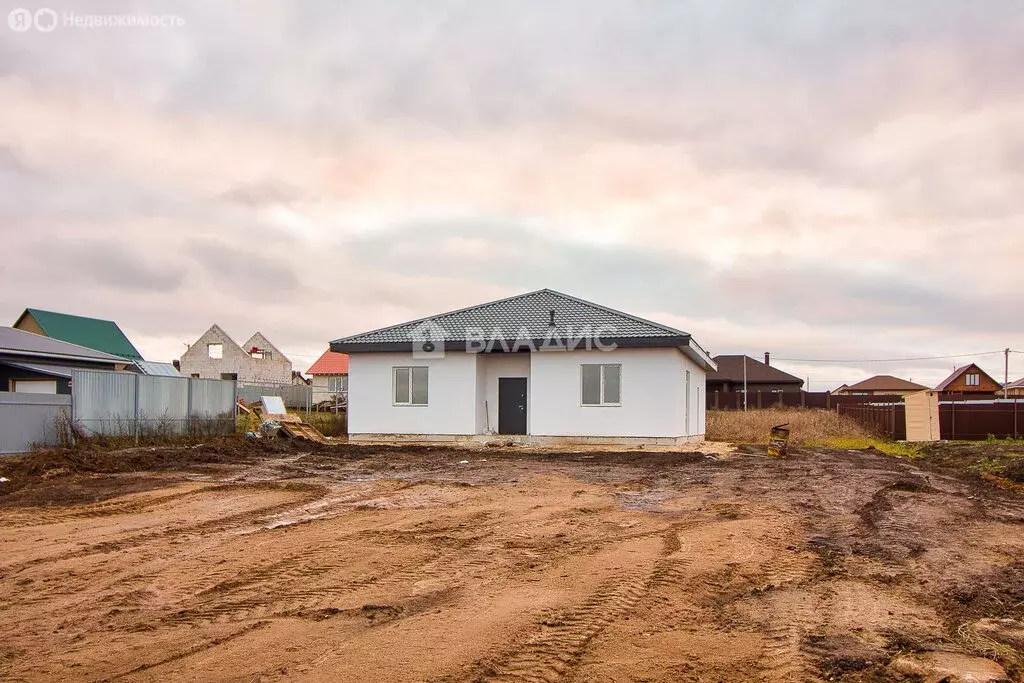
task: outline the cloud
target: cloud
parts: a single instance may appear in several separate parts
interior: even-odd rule
[[[611,0],[571,1],[543,7],[511,3],[181,3],[171,10],[142,1],[54,8],[82,13],[175,12],[186,24],[172,29],[77,29],[61,26],[52,34],[0,32],[0,230],[14,258],[0,272],[0,306],[13,318],[24,306],[26,280],[36,305],[118,319],[158,358],[169,358],[216,320],[243,339],[257,326],[299,364],[337,336],[546,286],[642,314],[675,320],[713,350],[773,351],[780,357],[917,356],[1024,345],[1017,303],[1024,249],[1019,196],[1024,196],[1024,99],[1017,74],[1024,55],[1024,17],[1013,0],[991,0],[982,12],[968,2],[761,3],[750,0],[635,5]],[[865,371],[855,365],[835,367],[834,374]]]

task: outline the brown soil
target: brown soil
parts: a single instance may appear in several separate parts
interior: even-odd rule
[[[0,680],[409,681],[858,681],[921,680],[905,671],[908,656],[945,651],[996,660],[1013,680],[1024,680],[1019,644],[1024,628],[1024,497],[970,476],[869,452],[798,448],[786,459],[771,459],[752,447],[732,454],[673,453],[529,452],[507,449],[246,443],[225,439],[195,448],[145,448],[109,453],[50,452],[0,464],[0,565]]]

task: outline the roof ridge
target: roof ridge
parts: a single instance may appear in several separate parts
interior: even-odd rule
[[[634,321],[659,327],[674,334],[685,336],[690,336],[688,332],[684,332],[675,328],[616,309],[570,295],[555,290],[547,289],[538,291],[545,291],[570,300],[597,308],[606,312],[626,317]]]
[[[545,288],[541,289],[469,306],[411,320],[397,323],[366,331],[360,332],[333,340],[335,342],[357,336],[365,336],[389,330],[393,328],[419,324],[431,320],[442,317],[466,312],[474,309],[478,309],[489,305],[503,303],[528,296],[545,292],[552,292],[553,290]]]
[[[70,317],[109,323],[119,326],[114,320],[82,315],[71,313],[67,313],[38,308],[27,307],[24,312],[35,312],[66,317]]]

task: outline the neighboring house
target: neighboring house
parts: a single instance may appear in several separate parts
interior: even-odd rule
[[[707,374],[707,392],[744,392],[744,375],[746,376],[747,390],[751,392],[793,392],[801,390],[804,380],[771,366],[769,353],[764,354],[764,363],[745,355],[718,355],[713,359],[718,369]]]
[[[337,395],[344,404],[348,391],[349,365],[349,358],[347,354],[334,352],[329,349],[306,371],[311,376],[313,391],[312,401],[316,403],[327,400],[333,400]]]
[[[1020,397],[1024,397],[1024,377],[1016,381],[1008,383],[1005,387],[1008,396]]]
[[[843,385],[832,393],[839,395],[905,395],[929,389],[928,387],[903,379],[888,375],[877,375],[852,385]]]
[[[1002,390],[1002,385],[994,379],[978,366],[972,363],[954,370],[952,374],[934,388],[938,392],[968,395],[982,397],[991,397]]]
[[[70,387],[73,371],[77,369],[114,371],[126,369],[128,361],[120,357],[26,331],[8,327],[0,327],[0,391],[9,392],[60,394],[70,394]]]
[[[537,291],[332,341],[330,350],[349,354],[349,433],[352,440],[486,440],[490,434],[514,435],[517,441],[536,443],[678,444],[703,440],[705,425],[705,373],[717,366],[688,333],[547,289]]]
[[[182,376],[194,378],[236,380],[251,383],[292,384],[292,365],[290,360],[258,332],[241,345],[233,341],[218,325],[214,324],[183,354],[179,361],[179,370]]]
[[[142,360],[142,357],[115,322],[110,321],[31,308],[27,308],[14,323],[14,328],[55,339],[131,360]]]
[[[171,363],[145,361],[131,342],[115,322],[110,321],[31,308],[27,308],[14,323],[14,328],[74,344],[120,357],[132,362],[124,369],[148,375],[169,376],[180,376]]]

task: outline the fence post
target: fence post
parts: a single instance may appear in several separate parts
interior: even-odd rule
[[[191,377],[186,378],[187,386],[187,400],[185,421],[186,435],[191,435],[191,420],[193,400],[193,379]]]
[[[141,373],[135,373],[134,384],[134,436],[135,444],[138,446],[140,434],[139,422],[140,418],[139,413],[139,389]]]
[[[826,409],[829,410],[831,409],[831,392],[827,392],[829,393],[826,393]],[[839,412],[838,409],[838,405],[837,408],[837,413]]]
[[[954,396],[951,401],[951,440],[956,440],[956,430],[955,415],[956,397]]]
[[[1014,439],[1019,438],[1018,425],[1018,400],[1015,396],[1013,407],[1013,427]]]

